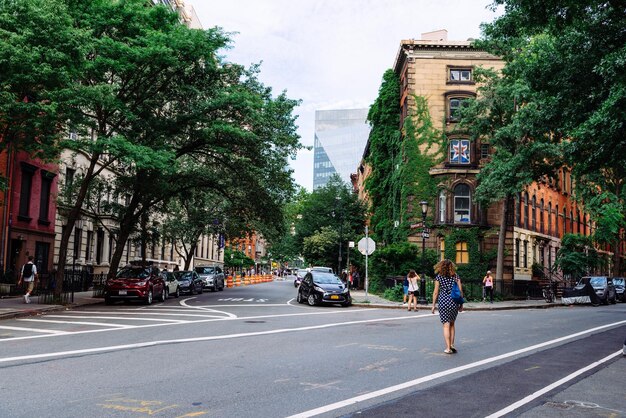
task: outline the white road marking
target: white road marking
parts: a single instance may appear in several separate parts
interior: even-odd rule
[[[541,343],[517,350],[488,358],[461,366],[449,369],[413,380],[392,386],[334,403],[293,415],[286,418],[300,418],[311,417],[356,404],[360,402],[372,399],[402,390],[412,388],[426,382],[467,370],[522,354],[591,333],[608,328],[626,324],[626,320],[593,328]]]
[[[622,355],[623,350],[620,350],[608,356],[574,372],[567,376],[541,389],[506,407],[488,416],[487,418],[497,418],[505,415],[513,411],[539,397],[564,384],[582,374],[597,367],[602,364],[618,356]]]
[[[189,323],[190,321],[179,320],[158,318],[129,317],[113,316],[85,316],[78,315],[74,316],[71,316],[71,318],[101,320],[99,319],[114,320],[144,321],[162,322],[181,323]],[[68,316],[62,315],[46,315],[45,318],[68,318]]]
[[[103,326],[107,327],[128,328],[136,328],[130,325],[114,324],[102,323],[97,322],[69,321],[50,320],[40,319],[19,319],[17,320],[24,321],[36,322],[49,323],[67,324],[86,325]]]
[[[104,311],[88,311],[90,313],[99,314],[110,314],[114,313],[117,315],[121,315],[136,316],[140,315],[161,316],[167,316],[165,317],[174,316],[190,317],[209,318],[225,318],[220,315],[205,315],[194,313],[165,313],[143,312],[135,312],[137,311],[130,312],[112,311],[108,312]],[[70,314],[73,318],[75,314],[83,314],[87,311],[67,311],[66,314]],[[194,312],[199,312],[197,311],[191,311]],[[189,310],[186,311],[189,312]]]
[[[203,315],[207,319],[192,321],[188,321],[187,325],[199,324],[211,322],[238,320],[264,319],[284,317],[314,315],[323,315],[342,314],[346,312],[342,310],[328,310],[325,311],[289,314],[265,315],[229,318],[231,317]],[[99,329],[75,331],[68,331],[63,335],[74,335],[115,331],[130,329],[152,328],[165,326],[180,325],[182,324],[163,323],[156,324],[129,326],[122,328],[117,328]],[[35,336],[25,336],[0,339],[0,344],[9,341],[44,338],[57,336],[55,335],[39,335]],[[393,319],[411,319],[423,317],[433,317],[431,314],[419,316],[410,316],[391,318],[385,318],[379,320],[385,321]],[[352,313],[364,311],[372,312],[376,310],[375,308],[366,308],[362,309],[353,309],[349,311]],[[377,320],[370,320],[373,321],[379,321]]]
[[[35,329],[24,327],[2,326],[1,327],[0,325],[0,329],[12,330],[17,331],[29,331],[42,333],[55,334],[65,334],[68,332],[56,330]]]

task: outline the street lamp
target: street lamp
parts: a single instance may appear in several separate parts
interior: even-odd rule
[[[428,209],[428,201],[421,201],[420,204],[422,212],[422,227],[423,225],[422,234],[422,273],[420,281],[420,296],[419,303],[426,306],[427,302],[425,292],[426,292],[425,263],[425,241],[427,234],[428,229],[426,227],[426,217]]]

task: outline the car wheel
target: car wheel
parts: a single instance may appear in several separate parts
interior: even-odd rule
[[[204,288],[205,287],[201,286],[198,292],[198,294],[203,294],[204,290]]]
[[[297,299],[296,297],[297,302],[301,304],[304,303],[304,300],[300,292],[297,293]]]
[[[616,298],[615,294],[611,300],[611,304],[616,304],[617,302],[617,296]]]
[[[317,304],[317,300],[314,294],[310,294],[307,299],[308,304],[311,306],[315,306]]]
[[[160,296],[159,299],[161,302],[165,302],[168,296],[168,293],[167,288],[163,288]]]
[[[294,287],[297,288],[298,286],[297,281],[294,281]]]
[[[165,287],[165,296],[164,300],[169,298],[169,288],[167,287]]]
[[[177,287],[174,295],[175,298],[179,298],[180,296],[180,289],[181,288]]]
[[[145,301],[147,305],[151,305],[153,300],[153,293],[152,289],[149,289],[147,296],[145,300]]]
[[[219,291],[223,291],[225,286],[223,280],[221,284],[221,285],[218,289]]]

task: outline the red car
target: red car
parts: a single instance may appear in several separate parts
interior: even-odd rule
[[[165,301],[166,297],[165,282],[159,273],[159,269],[155,267],[128,266],[123,268],[117,273],[116,277],[107,280],[104,288],[105,304],[111,304],[116,300],[143,300],[146,304],[151,304],[154,297],[161,301]]]

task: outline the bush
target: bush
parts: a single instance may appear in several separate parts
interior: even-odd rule
[[[403,288],[402,284],[398,284],[392,288],[389,288],[384,291],[383,298],[384,298],[388,300],[398,302],[402,302],[403,300]]]

